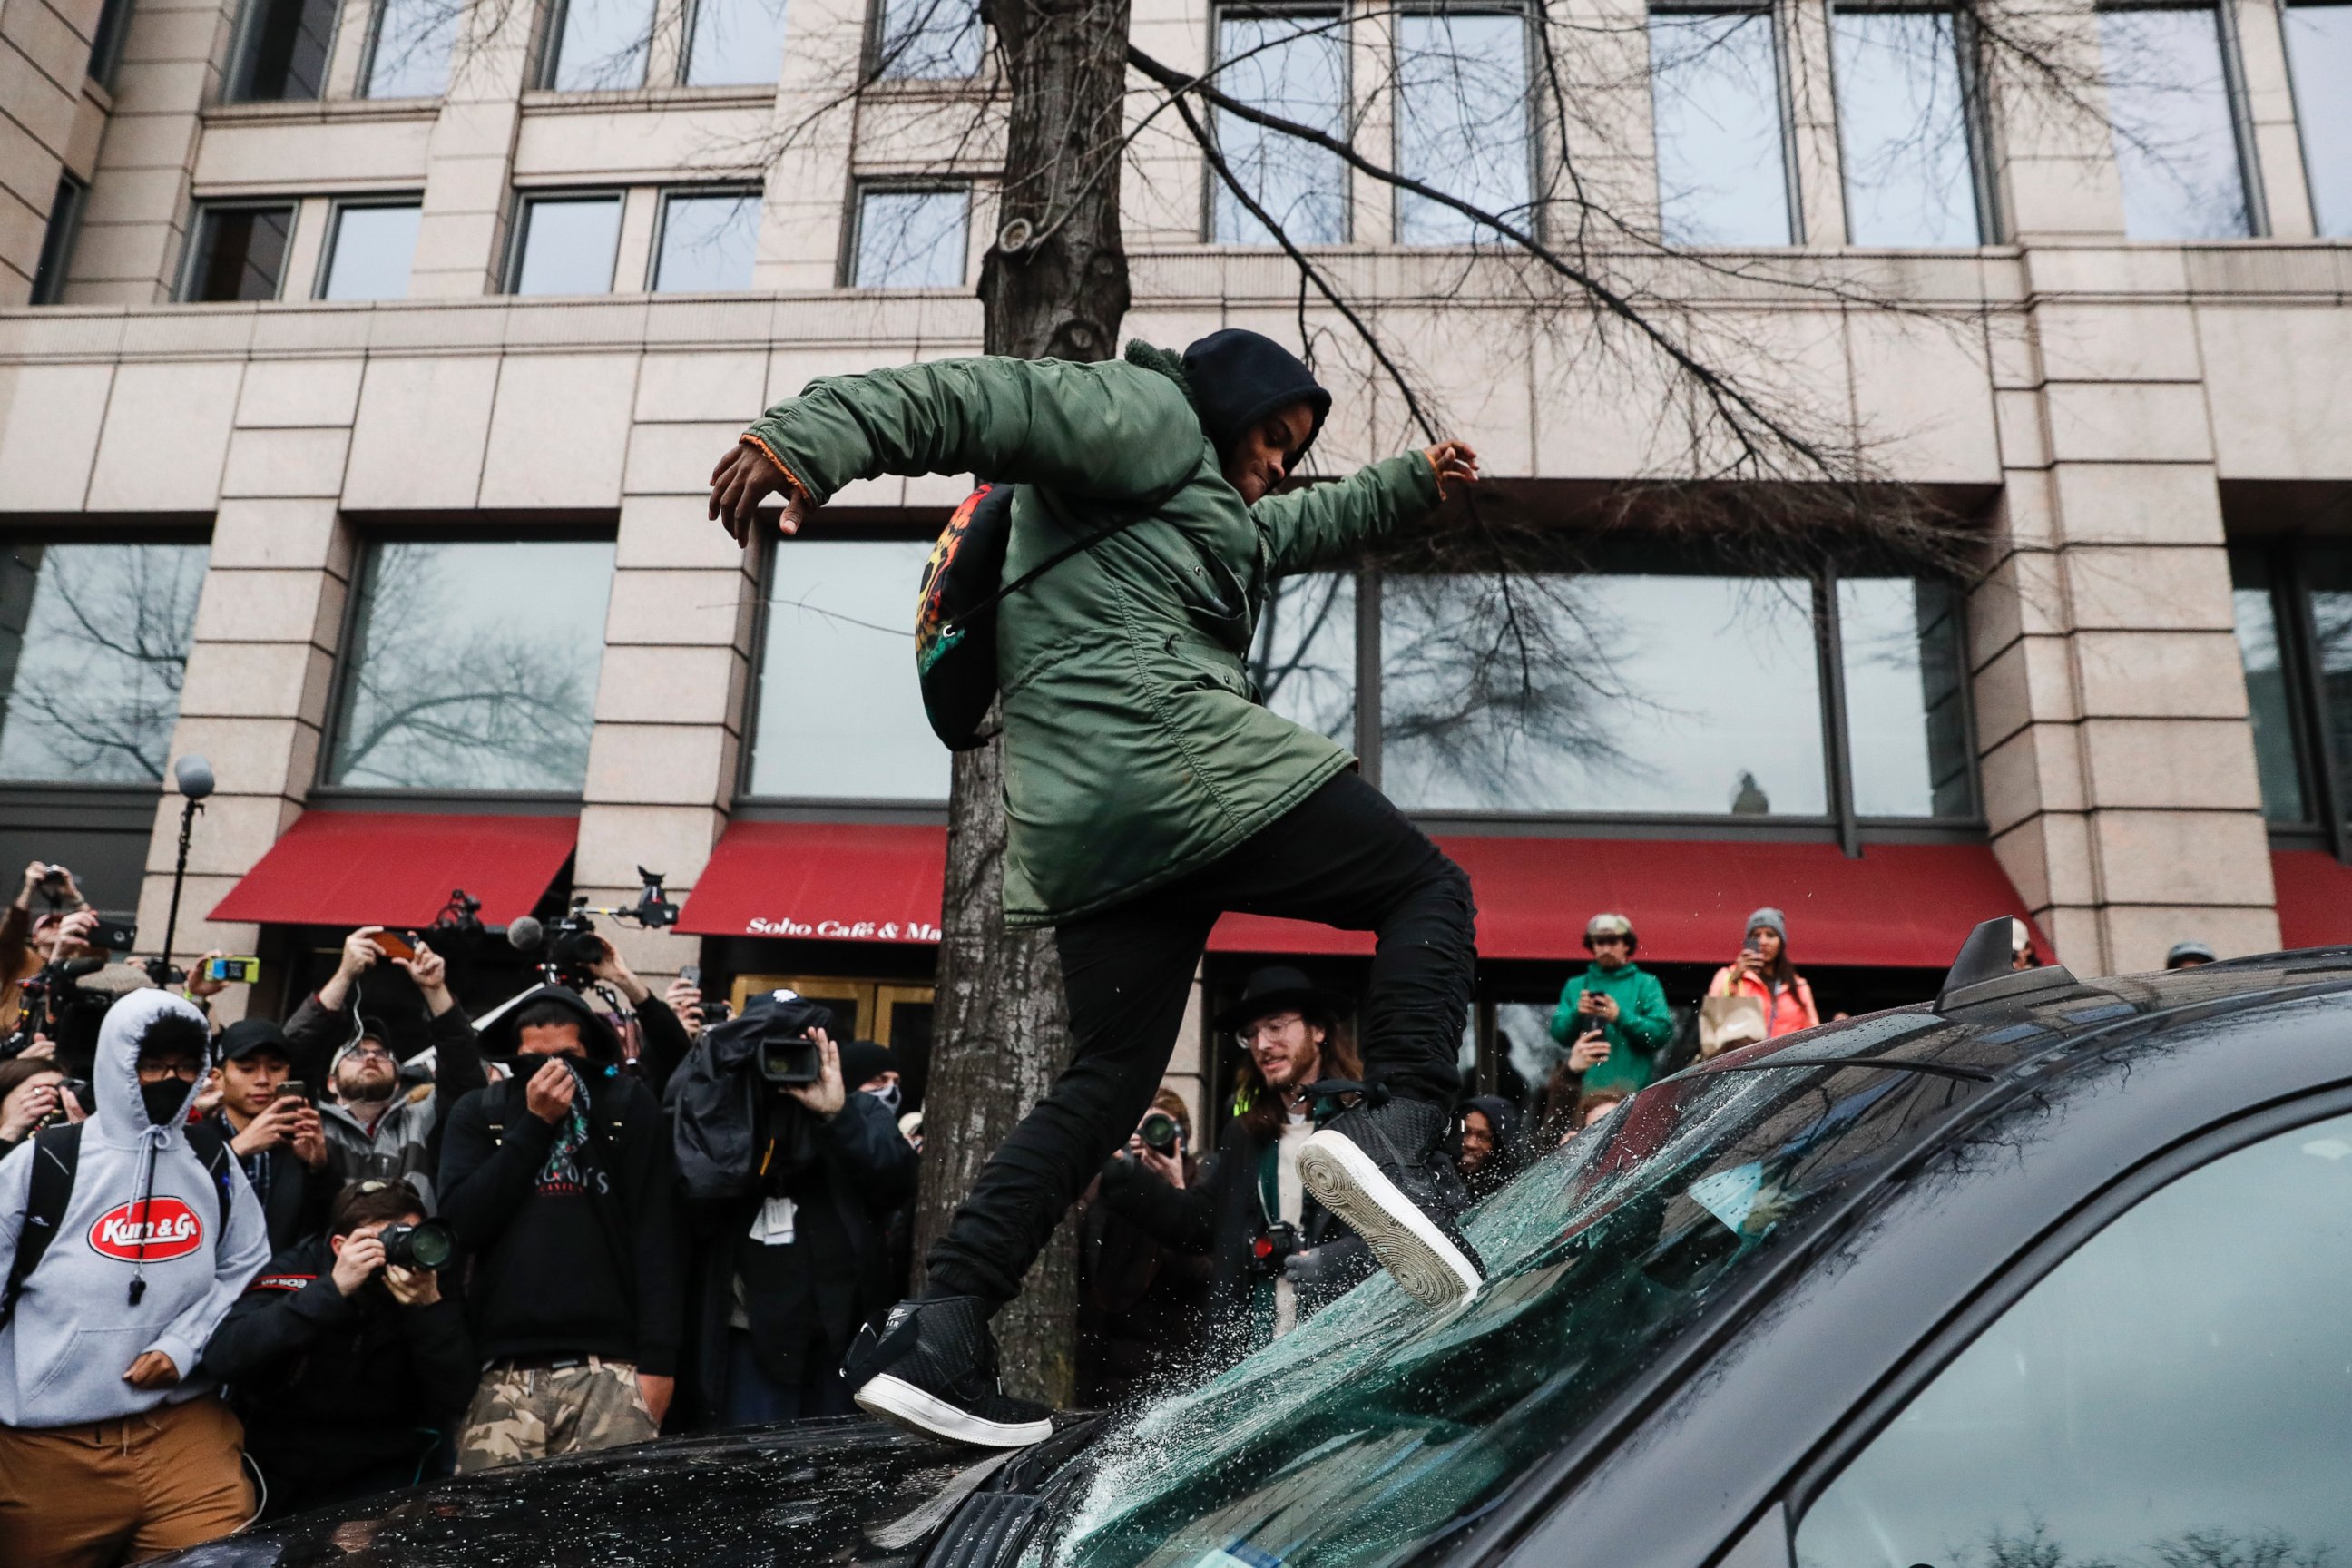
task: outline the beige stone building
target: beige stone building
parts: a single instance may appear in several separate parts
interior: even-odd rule
[[[458,9],[423,0],[0,0],[0,849],[66,862],[160,946],[182,804],[161,784],[171,758],[204,753],[220,780],[196,827],[175,952],[259,953],[266,979],[229,1006],[288,1006],[350,923],[425,927],[459,887],[498,924],[544,902],[628,903],[648,868],[687,905],[682,931],[623,937],[648,976],[698,963],[712,986],[783,975],[856,1008],[860,1029],[923,1048],[948,762],[922,724],[904,635],[924,546],[961,479],[856,484],[803,541],[743,554],[703,514],[707,472],[752,413],[817,375],[975,351],[982,321],[970,286],[993,235],[986,140],[952,136],[979,48],[968,24],[837,0],[589,0]],[[1482,578],[1328,574],[1295,585],[1260,638],[1270,701],[1356,742],[1369,769],[1471,867],[1482,904],[1484,1068],[1539,1069],[1541,1019],[1594,909],[1629,911],[1681,1003],[1737,948],[1750,907],[1780,904],[1824,1005],[1857,1010],[1916,994],[1976,918],[2030,915],[2045,955],[2095,972],[2152,968],[2183,937],[2229,954],[2352,937],[2352,5],[2040,9],[2077,61],[2157,60],[2167,79],[2110,72],[2107,126],[2032,110],[2001,71],[1962,73],[1950,17],[1779,0],[1777,9],[1571,7],[1649,60],[1598,147],[1525,132],[1515,148],[1348,58],[1431,47],[1525,78],[1529,27],[1509,8],[1216,10],[1202,0],[1138,0],[1137,40],[1180,68],[1234,54],[1236,86],[1509,205],[1572,158],[1638,222],[1721,263],[1661,275],[1691,321],[1716,320],[1849,420],[1890,478],[1930,489],[1981,528],[1990,574],[1969,585],[1895,568],[1779,574],[1692,545],[1612,544],[1543,600],[1576,668],[1538,669],[1533,715],[1482,691],[1462,649],[1494,612]],[[1570,521],[1596,489],[1659,470],[1659,388],[1638,367],[1589,357],[1590,317],[1528,306],[1505,269],[1468,264],[1448,216],[1339,165],[1265,158],[1262,192],[1402,346],[1448,425],[1479,444],[1502,505]],[[1239,323],[1298,342],[1299,282],[1163,119],[1139,139],[1128,180],[1137,333],[1171,343]],[[1391,391],[1348,370],[1323,469],[1414,443]],[[1213,1000],[1257,954],[1306,953],[1344,981],[1352,940],[1234,920],[1204,971]],[[1887,105],[1948,88],[1949,135],[1905,141]],[[873,48],[905,51],[857,103],[818,113]],[[1318,314],[1328,363],[1361,360]],[[515,972],[488,952],[476,990]]]

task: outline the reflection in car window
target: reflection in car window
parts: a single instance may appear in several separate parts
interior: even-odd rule
[[[1803,1568],[2317,1568],[2352,1547],[2352,1116],[2291,1131],[2231,1154],[2175,1181],[2100,1231],[2028,1292],[1928,1384],[1822,1495],[1800,1526],[1796,1546]]]
[[[1100,1462],[1083,1496],[1056,1520],[1045,1560],[1091,1566],[1143,1563],[1178,1568],[1234,1557],[1260,1566],[1386,1563],[1444,1533],[1582,1425],[1713,1303],[1810,1228],[1834,1195],[1981,1085],[1923,1074],[1833,1067],[1729,1073],[1702,1069],[1655,1085],[1472,1212],[1465,1226],[1490,1268],[1490,1285],[1453,1316],[1429,1314],[1382,1277],[1367,1283],[1280,1342],[1196,1390],[1155,1405],[1099,1445]],[[1916,1012],[1890,1015],[1813,1037],[1810,1055],[1935,1056],[1969,1064],[1971,1048],[1937,1018]]]

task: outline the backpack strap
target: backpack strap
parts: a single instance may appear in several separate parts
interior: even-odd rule
[[[229,1133],[222,1124],[207,1118],[184,1123],[183,1130],[191,1150],[209,1172],[220,1192],[220,1230],[224,1233],[236,1187],[230,1171],[234,1158]]]
[[[26,1210],[14,1257],[0,1300],[0,1326],[10,1320],[26,1282],[53,1241],[70,1200],[77,1168],[82,1123],[72,1123],[39,1131],[34,1139],[33,1164]]]
[[[957,620],[967,624],[993,610],[1003,601],[1072,557],[1089,551],[1124,531],[1153,516],[1192,481],[1189,472],[1173,485],[1150,500],[1123,509],[1110,508],[1118,514],[1111,522],[1051,553],[1047,558],[964,612]],[[1058,496],[1039,486],[1035,491],[1048,509],[1063,514]]]

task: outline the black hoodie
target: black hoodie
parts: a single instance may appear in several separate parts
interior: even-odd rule
[[[1318,384],[1306,363],[1273,340],[1244,329],[1224,329],[1196,341],[1184,351],[1183,364],[1188,389],[1202,425],[1222,461],[1229,460],[1236,442],[1252,426],[1282,408],[1303,401],[1309,405],[1314,418],[1303,452],[1319,432],[1332,405],[1332,395]]]
[[[507,1016],[509,1020],[544,1000],[577,1013],[589,1056],[572,1059],[589,1084],[588,1142],[573,1159],[547,1170],[559,1130],[528,1110],[525,1084],[542,1058],[519,1058],[516,1077],[467,1096],[454,1110],[445,1135],[440,1170],[441,1211],[476,1262],[467,1293],[481,1353],[491,1360],[592,1354],[632,1362],[644,1374],[673,1375],[680,1335],[683,1282],[669,1124],[646,1088],[617,1071],[618,1046],[609,1028],[576,994],[549,985],[524,997]]]

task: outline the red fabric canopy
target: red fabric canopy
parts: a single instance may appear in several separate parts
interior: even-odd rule
[[[2317,850],[2273,851],[2275,894],[2284,949],[2292,949],[2352,943],[2352,869],[2339,864],[2330,854]]]
[[[302,816],[210,914],[217,921],[418,928],[432,923],[457,888],[481,901],[480,919],[499,925],[530,912],[573,850],[578,825],[575,817],[386,812],[310,811]]]
[[[1460,836],[1439,841],[1470,874],[1479,907],[1479,953],[1487,959],[1577,959],[1588,915],[1612,909],[1634,921],[1645,958],[1664,962],[1724,962],[1739,947],[1745,917],[1759,905],[1776,904],[1787,911],[1792,952],[1807,964],[1947,967],[1977,921],[2002,914],[2024,917],[2024,908],[1987,846],[1884,844],[1850,861],[1833,845],[1738,840],[1583,839]],[[740,822],[729,827],[686,906],[678,929],[693,934],[935,942],[945,854],[945,829],[920,826]],[[1212,935],[1211,951],[1282,953],[1370,953],[1371,938],[1310,923],[1229,914]]]

